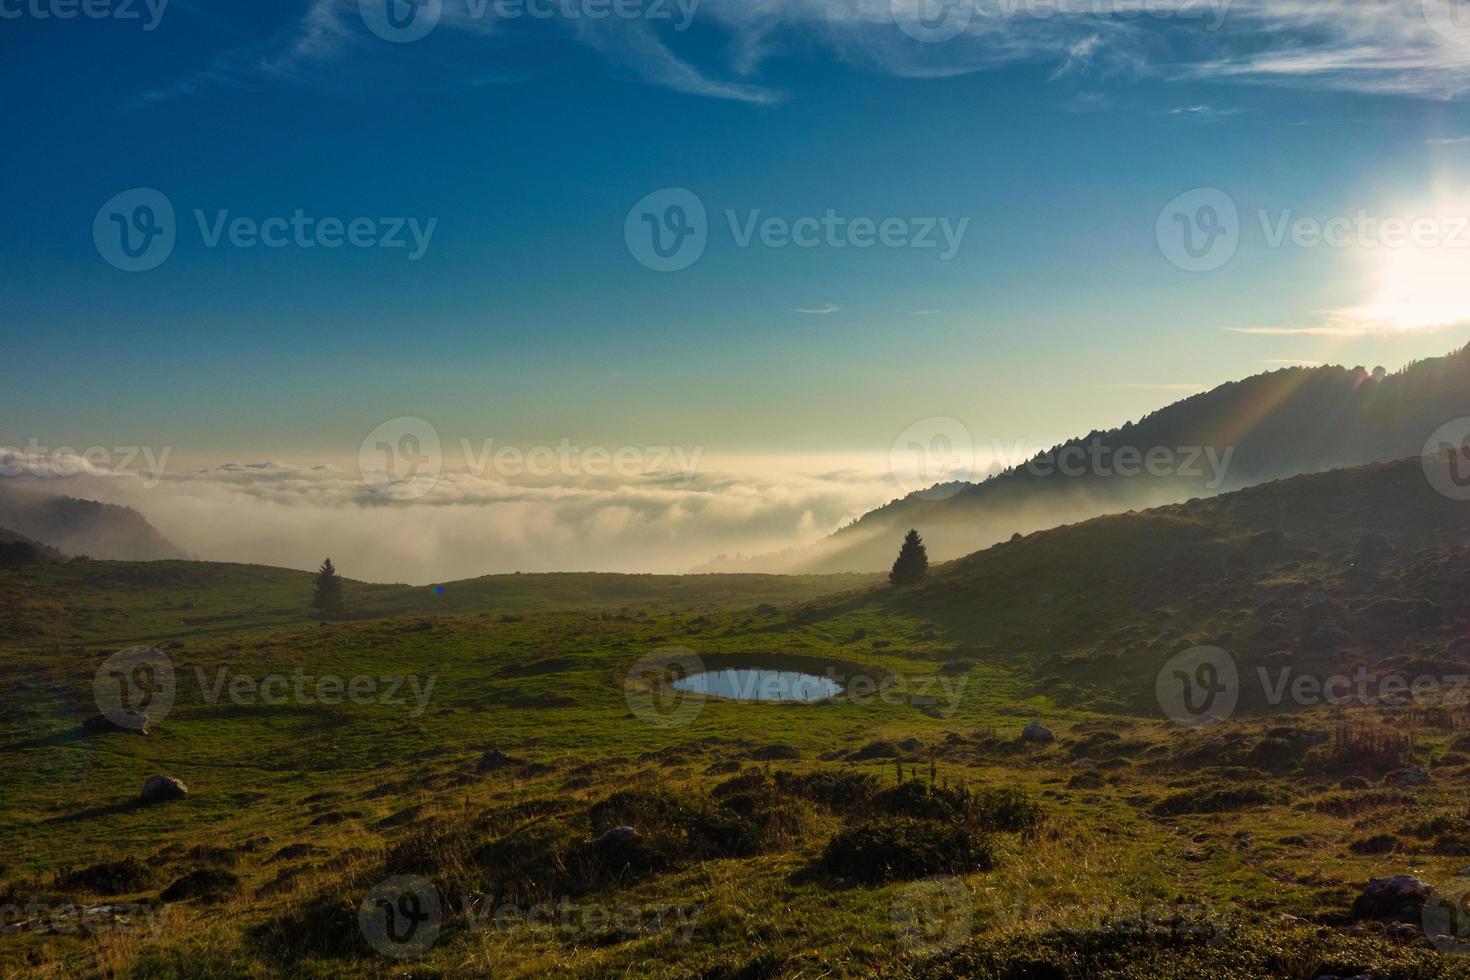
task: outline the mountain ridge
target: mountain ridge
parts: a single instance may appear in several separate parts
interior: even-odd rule
[[[903,496],[871,511],[814,545],[750,558],[717,557],[694,571],[766,571],[799,572],[878,571],[891,562],[903,532],[918,527],[937,561],[960,557],[1010,537],[1106,514],[1166,505],[1300,474],[1395,460],[1419,454],[1434,431],[1454,418],[1470,416],[1470,349],[1469,345],[1444,356],[1413,362],[1396,372],[1334,366],[1285,368],[1230,382],[1151,412],[1137,421],[1071,439],[977,483],[947,484]],[[1146,459],[1151,450],[1166,450],[1178,466],[1163,475],[1086,472],[1073,477],[1062,470],[1097,451],[1118,462],[1124,453]]]

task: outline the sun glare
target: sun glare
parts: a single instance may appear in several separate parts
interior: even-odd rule
[[[1470,194],[1440,195],[1429,205],[1398,210],[1399,228],[1408,227],[1407,241],[1384,232],[1358,244],[1364,260],[1369,297],[1365,303],[1339,312],[1342,320],[1366,330],[1407,331],[1440,329],[1470,322]]]

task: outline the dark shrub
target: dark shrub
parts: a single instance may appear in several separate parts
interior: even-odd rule
[[[838,812],[850,812],[867,808],[878,789],[878,780],[871,774],[852,771],[839,771],[824,770],[801,775],[786,773],[778,773],[775,778],[782,791],[795,795]]]
[[[160,896],[161,901],[170,902],[196,898],[208,901],[220,900],[238,887],[241,880],[235,874],[221,869],[206,868],[189,872],[164,889]]]
[[[56,886],[63,891],[82,890],[101,895],[116,895],[139,891],[148,886],[152,877],[147,868],[135,858],[128,857],[118,861],[102,862],[83,869],[63,871],[57,875]]]
[[[1213,788],[1209,787],[1198,787],[1176,793],[1164,798],[1151,809],[1154,814],[1160,816],[1175,816],[1187,814],[1226,812],[1256,806],[1289,803],[1287,795],[1279,790],[1248,787]]]
[[[780,743],[775,743],[755,749],[751,754],[751,758],[760,761],[796,760],[801,758],[801,753],[799,749],[791,745]]]
[[[1071,777],[1067,785],[1069,789],[1098,789],[1104,786],[1104,778],[1101,773],[1094,770],[1089,770],[1077,774]]]
[[[878,793],[871,803],[876,811],[887,815],[954,822],[959,822],[968,818],[973,800],[968,792],[927,785],[918,781],[909,781]]]
[[[818,863],[820,869],[831,875],[868,883],[890,880],[909,880],[937,874],[961,874],[992,869],[994,864],[993,849],[989,837],[953,824],[905,819],[884,818],[839,833],[829,841]]]
[[[1040,825],[1044,816],[1041,806],[1030,798],[1025,791],[1017,788],[1002,788],[981,791],[973,796],[971,820],[978,826],[987,831],[1015,833],[1030,833]]]
[[[1396,837],[1389,834],[1380,834],[1353,842],[1348,846],[1353,853],[1368,855],[1380,855],[1394,852],[1400,849],[1400,844]]]

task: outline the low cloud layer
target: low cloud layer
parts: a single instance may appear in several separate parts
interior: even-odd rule
[[[176,545],[201,559],[313,569],[328,555],[347,576],[370,581],[422,584],[511,571],[683,572],[722,553],[760,553],[811,542],[901,493],[884,468],[804,469],[789,461],[784,468],[747,460],[719,469],[707,462],[690,480],[676,470],[643,475],[500,477],[459,470],[446,472],[425,495],[406,500],[384,495],[353,468],[262,463],[231,463],[185,472],[172,465],[157,479],[142,469],[121,473],[72,460],[49,459],[8,470],[10,485],[134,507]]]

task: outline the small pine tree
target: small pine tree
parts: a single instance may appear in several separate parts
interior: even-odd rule
[[[320,566],[315,582],[315,591],[312,604],[313,609],[321,613],[329,615],[339,613],[343,605],[343,590],[342,581],[329,557]]]
[[[917,530],[910,530],[905,538],[899,554],[890,572],[890,582],[897,586],[913,584],[923,579],[927,573],[928,565],[927,551]]]

